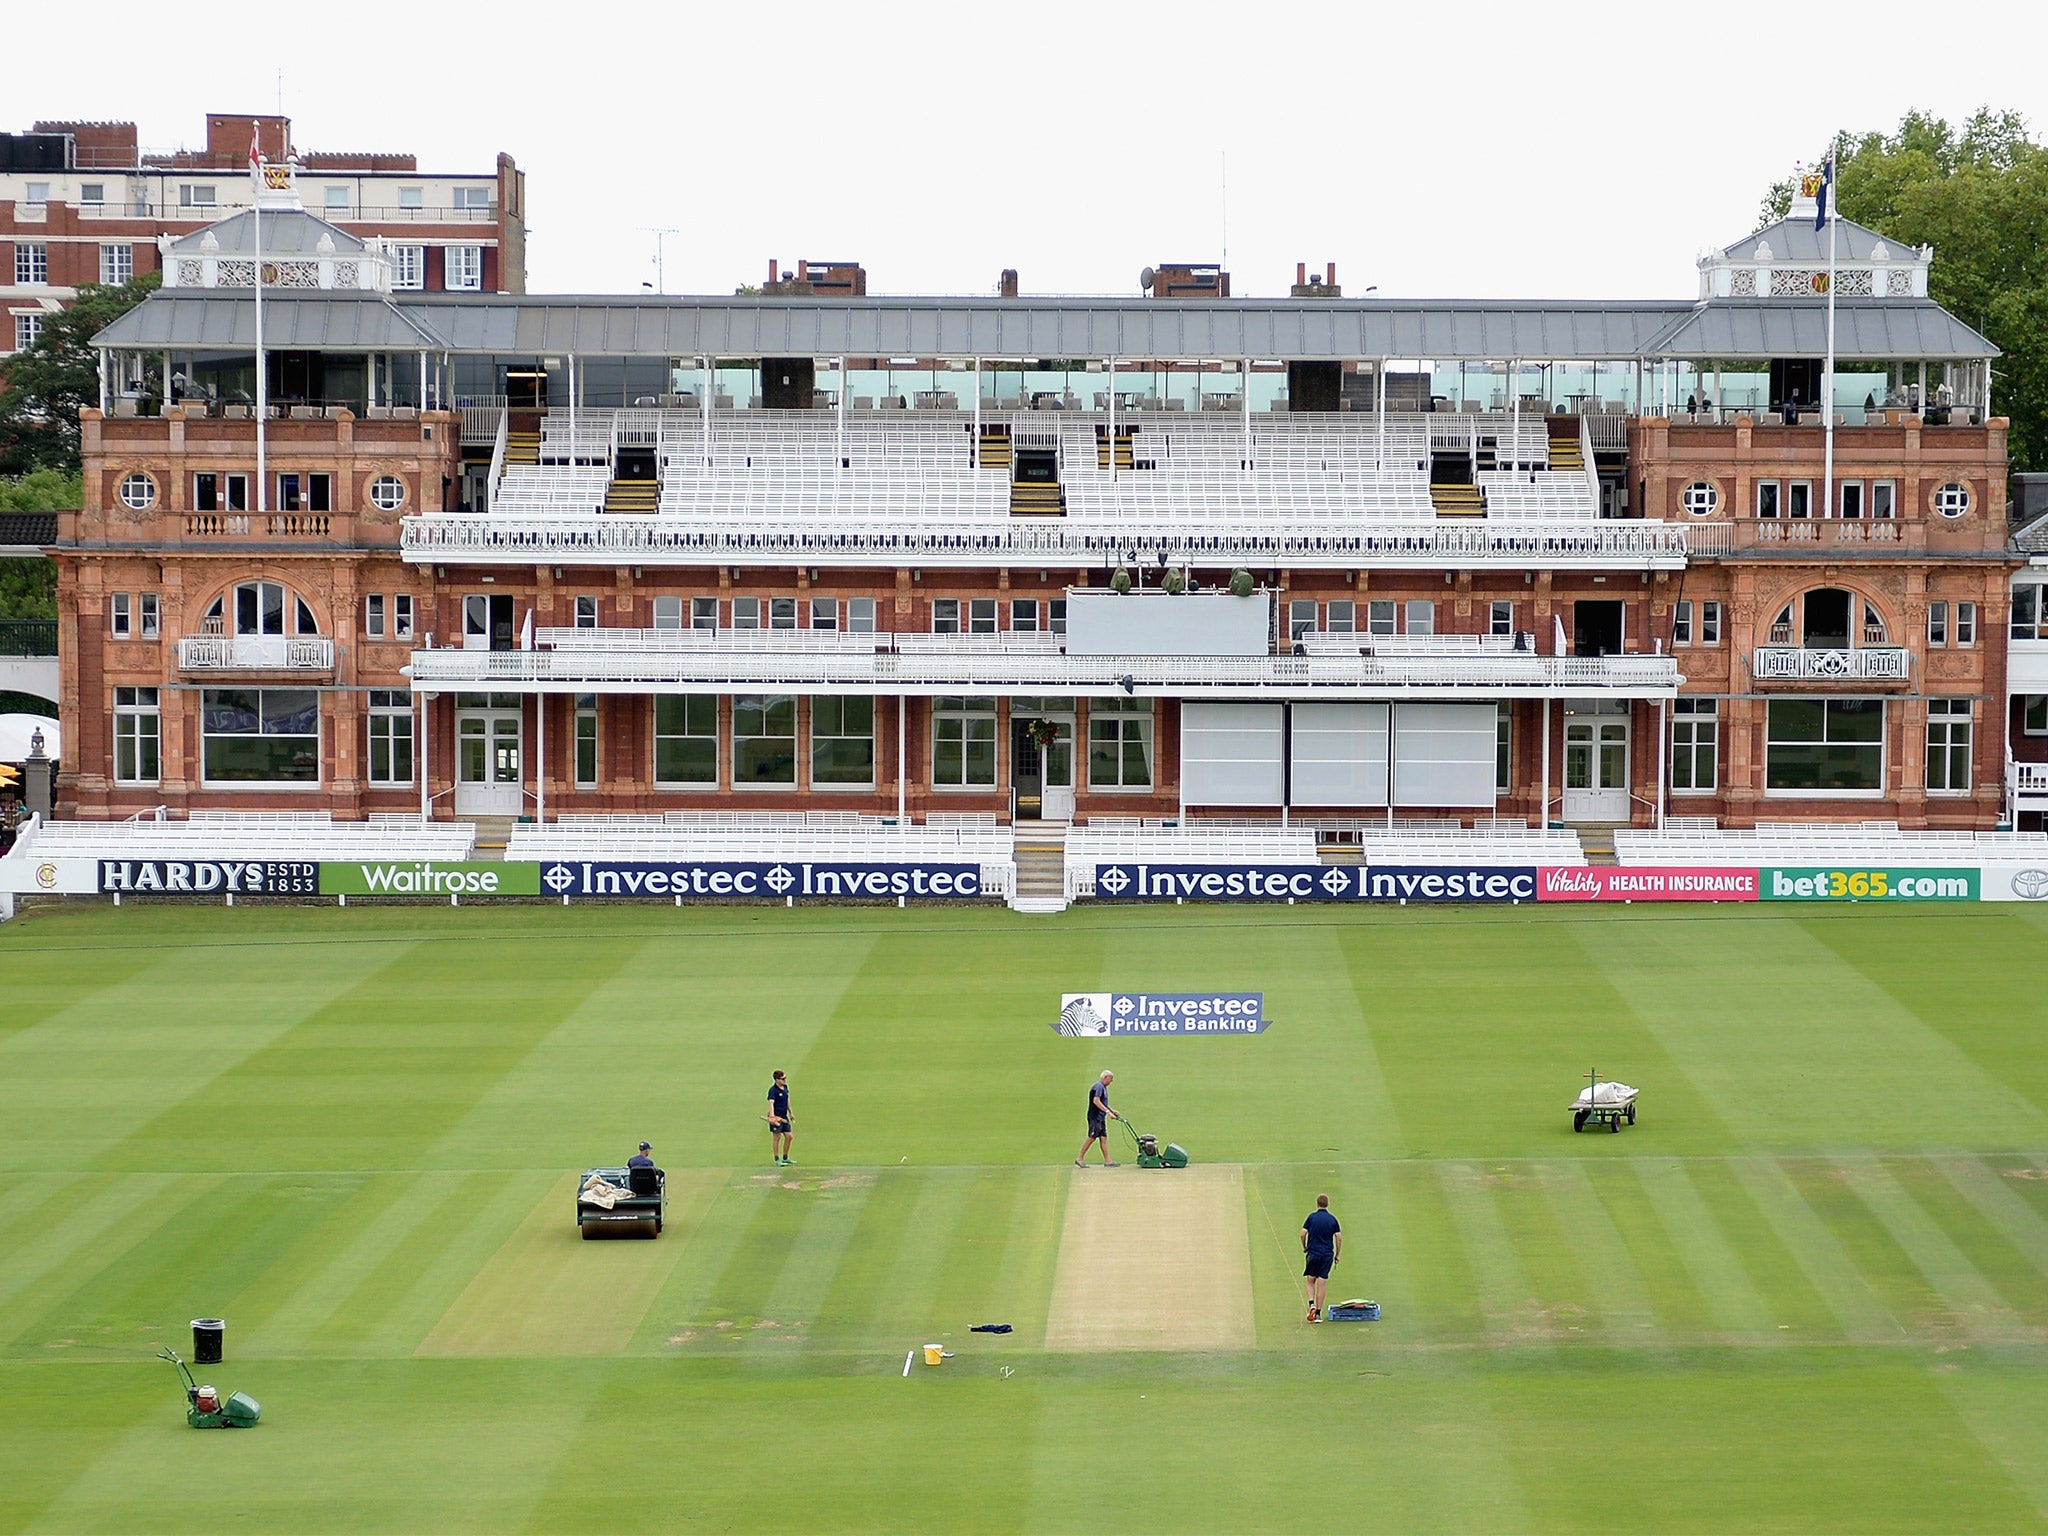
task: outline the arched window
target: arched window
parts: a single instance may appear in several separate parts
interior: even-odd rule
[[[1782,607],[1771,627],[1768,643],[1779,646],[1795,645],[1808,649],[1845,650],[1888,645],[1886,625],[1875,606],[1853,593],[1840,588],[1822,587],[1805,592]]]
[[[314,636],[320,633],[310,604],[277,581],[258,580],[241,583],[215,599],[205,614],[204,633],[241,636]]]

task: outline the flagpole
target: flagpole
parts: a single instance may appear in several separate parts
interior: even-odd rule
[[[1826,215],[1829,234],[1826,339],[1827,353],[1824,370],[1823,396],[1824,452],[1824,500],[1821,517],[1836,516],[1833,490],[1835,431],[1834,419],[1836,332],[1836,230],[1838,219],[1838,201],[1834,194],[1835,153],[1831,147],[1823,185],[1827,202]]]
[[[252,274],[255,299],[256,430],[256,467],[257,489],[256,510],[259,515],[267,514],[267,371],[263,336],[261,210],[264,177],[259,148],[252,129],[251,165],[255,188],[252,216],[254,258]]]

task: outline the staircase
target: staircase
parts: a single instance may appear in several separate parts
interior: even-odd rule
[[[1549,436],[1549,466],[1553,472],[1583,473],[1585,467],[1577,417],[1548,418],[1547,428]]]
[[[1133,435],[1129,430],[1116,432],[1113,442],[1106,427],[1098,425],[1095,429],[1097,453],[1097,468],[1109,470],[1114,462],[1114,468],[1121,470],[1134,468]]]
[[[1023,913],[1056,913],[1066,910],[1064,844],[1066,828],[1062,823],[1034,825],[1029,831],[1017,829],[1014,853],[1017,871],[1017,886],[1009,902],[1013,910]]]
[[[608,484],[603,510],[607,513],[646,516],[654,516],[658,511],[659,481],[647,478],[624,479],[615,477]]]
[[[508,431],[506,441],[505,464],[523,466],[538,466],[541,443],[541,433],[538,429],[530,431]]]
[[[1614,842],[1614,827],[1608,825],[1586,824],[1575,829],[1588,864],[1612,866],[1618,863]]]
[[[1477,485],[1467,484],[1441,483],[1432,481],[1430,488],[1431,500],[1438,516],[1483,517],[1486,511],[1483,492]]]
[[[1029,481],[1013,480],[1011,484],[1010,511],[1012,516],[1064,516],[1064,493],[1059,481]]]
[[[981,431],[977,447],[977,464],[983,468],[1009,468],[1012,462],[1009,426],[1005,425],[984,425]]]
[[[477,827],[476,840],[472,857],[477,860],[502,860],[511,835],[517,824],[517,819],[512,817],[478,817],[470,817]]]

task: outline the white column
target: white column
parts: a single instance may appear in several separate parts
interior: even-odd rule
[[[1243,439],[1242,462],[1249,464],[1252,458],[1252,441],[1250,383],[1252,375],[1252,358],[1246,357],[1241,360],[1240,390]]]
[[[836,432],[835,473],[844,466],[846,455],[845,435],[847,420],[849,376],[846,357],[842,356],[838,360],[840,385],[836,403]]]
[[[1117,409],[1115,360],[1113,356],[1107,359],[1107,436],[1110,472],[1113,484],[1118,480],[1118,463],[1116,450],[1117,428]]]
[[[430,817],[429,745],[431,724],[431,696],[423,694],[418,695],[418,715],[416,765],[419,783],[420,814],[423,821]]]
[[[1548,831],[1550,772],[1550,750],[1551,700],[1547,696],[1542,700],[1540,750],[1540,775],[1541,811],[1539,829]]]
[[[569,418],[571,442],[571,464],[573,468],[578,463],[577,426],[578,413],[577,358],[572,352],[567,358],[567,374]]]
[[[1376,474],[1384,475],[1384,458],[1386,415],[1386,372],[1387,358],[1381,357],[1376,364],[1376,399],[1377,413],[1375,462]]]
[[[973,394],[974,462],[979,468],[979,453],[982,429],[982,376],[981,359],[977,356],[974,360],[973,375]],[[842,401],[844,393],[842,389]]]
[[[907,771],[906,752],[907,730],[907,697],[899,694],[897,712],[897,754],[896,769],[897,791],[897,819],[899,827],[907,823]]]
[[[707,355],[699,355],[700,388],[700,406],[702,425],[702,441],[701,448],[704,465],[709,466],[712,454],[712,409],[715,378],[711,365],[712,359]]]
[[[548,697],[545,692],[535,695],[536,707],[536,820],[537,825],[545,825],[545,791],[546,757],[545,709]]]
[[[1661,831],[1665,824],[1666,788],[1668,773],[1667,766],[1669,761],[1668,750],[1666,702],[1660,698],[1657,704],[1657,741],[1655,763],[1657,783],[1656,826]]]

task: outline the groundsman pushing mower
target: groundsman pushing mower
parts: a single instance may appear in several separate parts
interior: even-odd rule
[[[1155,1136],[1137,1133],[1127,1119],[1119,1119],[1137,1148],[1137,1166],[1141,1168],[1186,1168],[1190,1157],[1180,1145],[1169,1143],[1161,1150]]]
[[[261,1405],[240,1391],[222,1397],[215,1387],[197,1383],[181,1357],[170,1347],[158,1350],[158,1357],[174,1364],[184,1381],[188,1407],[187,1411],[188,1423],[194,1428],[235,1427],[254,1427],[260,1419]]]

